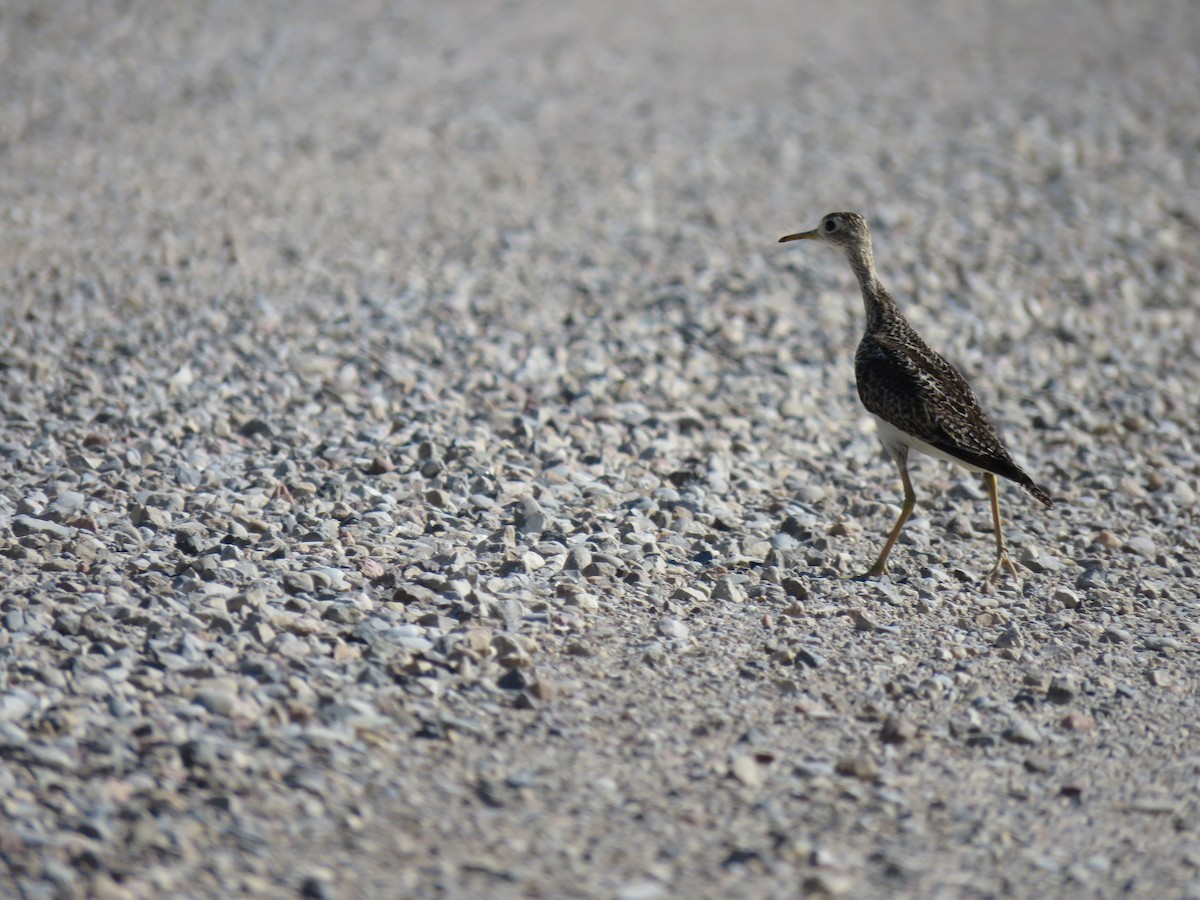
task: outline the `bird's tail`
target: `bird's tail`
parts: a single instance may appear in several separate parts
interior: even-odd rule
[[[1054,506],[1054,502],[1047,490],[1037,484],[1030,478],[1022,472],[1023,478],[1020,482],[1022,486],[1040,502],[1046,507],[1050,508]]]

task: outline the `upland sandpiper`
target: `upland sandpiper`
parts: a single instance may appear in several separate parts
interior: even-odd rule
[[[907,321],[880,282],[874,266],[870,232],[866,221],[857,213],[842,212],[825,215],[816,229],[783,237],[779,241],[818,240],[842,248],[859,282],[865,305],[867,327],[855,355],[856,382],[861,402],[876,421],[879,439],[897,466],[905,495],[901,512],[874,564],[860,578],[880,577],[885,571],[888,557],[915,505],[916,498],[908,472],[909,449],[952,462],[983,476],[990,502],[997,552],[997,560],[987,579],[992,582],[1006,570],[1018,578],[1004,541],[999,510],[997,475],[1008,478],[1026,489],[1047,508],[1053,505],[1052,497],[1014,462],[966,380],[957,369],[930,348]]]

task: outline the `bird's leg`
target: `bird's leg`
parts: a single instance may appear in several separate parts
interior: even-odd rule
[[[885,573],[887,559],[902,530],[904,525],[914,509],[916,497],[907,470],[907,446],[892,450],[892,455],[898,469],[902,482],[904,493],[903,505],[899,516],[888,537],[886,542],[874,564],[866,572],[854,577],[861,579],[881,577]]]
[[[987,578],[988,582],[993,582],[1003,575],[1005,568],[1019,583],[1019,576],[1016,568],[1008,554],[1002,533],[998,496],[998,485],[996,477],[993,473],[985,472],[983,476],[989,497],[995,534],[997,550],[997,560]]]

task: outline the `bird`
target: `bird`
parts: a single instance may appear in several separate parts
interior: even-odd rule
[[[780,243],[804,240],[820,241],[843,250],[860,286],[866,313],[865,330],[855,354],[856,383],[860,400],[875,421],[880,442],[897,467],[904,493],[902,509],[874,564],[858,579],[878,578],[886,574],[888,557],[915,505],[916,497],[908,471],[909,451],[915,451],[956,464],[983,477],[990,504],[997,559],[986,580],[992,584],[1007,571],[1019,582],[1018,572],[1009,555],[1002,532],[997,477],[1003,477],[1017,483],[1047,508],[1054,506],[1050,493],[1036,482],[1014,461],[968,382],[956,368],[929,347],[905,317],[876,274],[869,223],[860,215],[849,211],[826,214],[815,229],[782,236]]]

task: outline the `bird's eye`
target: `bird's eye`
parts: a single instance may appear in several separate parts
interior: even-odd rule
[[[828,233],[834,232],[837,228],[837,224],[836,220],[832,219],[827,219],[824,225],[824,230]]]

